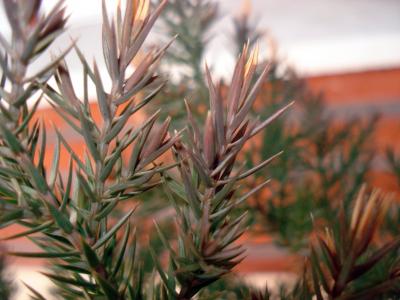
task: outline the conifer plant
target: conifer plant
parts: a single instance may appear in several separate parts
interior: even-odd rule
[[[181,138],[182,132],[169,133],[169,117],[156,127],[159,112],[155,112],[142,123],[133,127],[129,120],[153,99],[164,83],[157,83],[157,64],[168,46],[148,52],[130,75],[126,70],[140,50],[151,29],[167,2],[163,1],[152,11],[148,0],[126,1],[124,13],[118,5],[116,18],[110,19],[103,1],[103,52],[108,74],[101,75],[96,63],[90,65],[77,47],[73,44],[47,66],[31,77],[26,74],[31,62],[44,51],[63,30],[66,22],[63,3],[59,2],[47,16],[40,11],[41,2],[7,1],[3,3],[12,34],[10,41],[2,37],[2,107],[1,121],[2,206],[1,223],[3,227],[16,223],[26,227],[26,231],[2,238],[8,240],[26,235],[40,248],[41,252],[8,252],[9,255],[48,259],[51,263],[45,274],[55,285],[59,296],[66,299],[80,298],[137,299],[154,293],[160,297],[188,299],[194,296],[200,289],[229,272],[242,258],[243,248],[233,243],[245,230],[245,215],[233,218],[229,215],[246,196],[234,197],[236,182],[250,175],[267,164],[269,160],[251,170],[237,169],[234,162],[245,142],[259,132],[284,110],[264,121],[253,120],[247,115],[267,72],[267,67],[256,84],[251,84],[257,62],[257,53],[247,54],[246,47],[234,73],[229,101],[223,103],[207,71],[211,107],[202,134],[188,111],[190,124],[186,139]],[[170,252],[170,271],[166,272],[158,261],[156,265],[163,284],[157,285],[154,280],[145,278],[135,252],[136,245],[135,230],[131,228],[130,221],[135,209],[131,208],[118,220],[112,217],[112,212],[120,202],[131,199],[165,181],[169,188],[172,180],[176,182],[171,199],[175,205],[179,226],[183,231],[178,233],[179,250]],[[33,118],[42,97],[46,99],[67,123],[85,141],[85,152],[82,158],[74,151],[63,134],[56,129],[57,141],[51,165],[45,166],[45,156],[49,154],[44,123]],[[84,93],[81,99],[75,92],[69,70],[64,58],[73,48],[83,65]],[[97,103],[101,116],[101,122],[95,122],[88,96],[88,82],[95,86]],[[62,174],[59,165],[61,148],[66,149],[70,156],[70,165],[66,174]],[[163,165],[156,160],[173,146],[177,163]],[[181,175],[178,179],[166,175],[166,171],[177,165]],[[112,84],[110,90],[105,90],[102,79],[106,75],[110,77]],[[44,298],[32,287],[28,287],[37,299]],[[146,280],[150,280],[150,292],[144,290]],[[29,102],[38,93],[38,99],[32,107]],[[49,84],[49,79],[55,77],[56,86]],[[180,205],[175,199],[177,194],[182,198]],[[145,89],[151,92],[138,95]]]
[[[244,45],[225,93],[215,83],[207,66],[196,76],[202,76],[207,90],[208,108],[206,114],[195,117],[190,103],[185,102],[187,121],[182,129],[170,131],[171,117],[162,118],[160,111],[152,102],[165,85],[158,75],[160,61],[173,41],[157,49],[145,51],[143,45],[157,19],[168,4],[165,0],[154,6],[147,0],[128,0],[115,8],[115,14],[110,18],[104,0],[102,11],[102,47],[106,67],[104,71],[95,63],[90,64],[74,42],[34,75],[28,72],[31,65],[65,29],[67,20],[63,1],[58,2],[48,14],[42,13],[41,0],[4,0],[3,5],[11,33],[10,38],[0,36],[0,65],[2,72],[0,83],[0,222],[1,229],[17,223],[25,230],[0,238],[4,240],[26,237],[41,250],[31,252],[5,252],[10,256],[46,259],[48,268],[42,273],[52,281],[54,298],[63,299],[206,299],[205,290],[231,272],[244,258],[245,248],[238,240],[248,228],[248,215],[240,209],[246,200],[268,184],[268,178],[244,192],[239,185],[278,158],[281,149],[249,168],[243,158],[243,149],[247,142],[275,122],[294,102],[289,102],[263,119],[252,112],[252,107],[269,74],[270,65],[266,64],[258,71],[258,48]],[[356,299],[388,295],[397,291],[400,273],[397,252],[400,238],[393,238],[383,245],[374,245],[373,237],[386,213],[387,202],[376,191],[368,198],[362,189],[350,214],[340,209],[340,226],[333,225],[324,233],[318,234],[311,246],[304,273],[294,288],[288,288],[276,296],[282,299]],[[134,223],[138,197],[156,187],[161,187],[163,192],[145,200],[156,202],[159,195],[167,199],[175,223],[172,234],[155,221],[154,228],[163,246],[161,255],[140,239],[138,225]],[[35,116],[41,101],[47,101],[65,122],[84,142],[84,151],[82,155],[73,148],[62,131],[54,127],[56,142],[51,149],[46,124]],[[65,56],[71,52],[78,56],[82,65],[83,95],[77,94]],[[367,284],[358,280],[382,263],[387,263],[391,270]],[[267,290],[260,292],[248,287],[242,293],[242,299],[270,299],[273,295]],[[144,260],[139,251],[149,246],[154,264],[153,272],[145,272]],[[41,292],[27,285],[33,299],[45,299]],[[69,167],[63,171],[60,161],[65,152],[69,158]],[[97,104],[101,120],[96,119],[92,100]],[[140,113],[147,113],[144,122],[138,122],[135,117]],[[95,91],[94,99],[89,99],[89,90],[92,85]],[[104,84],[106,76],[111,80],[110,88]],[[139,61],[132,71],[132,61]]]

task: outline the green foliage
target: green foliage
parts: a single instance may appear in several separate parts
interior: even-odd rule
[[[195,118],[201,118],[207,105],[208,99],[208,91],[206,83],[204,79],[204,62],[206,49],[212,37],[209,31],[213,24],[217,21],[219,8],[217,3],[209,0],[170,0],[168,5],[161,17],[160,31],[167,37],[177,36],[171,48],[167,53],[163,63],[161,63],[161,70],[168,79],[168,83],[163,91],[159,94],[159,105],[167,105],[166,110],[172,117],[172,126],[179,128],[185,127],[185,108],[182,99],[186,99],[192,105],[192,112]],[[177,78],[173,78],[171,71],[173,67],[177,72]],[[168,99],[168,104],[165,103],[165,99]]]
[[[331,221],[340,201],[344,201],[347,208],[366,177],[373,154],[373,148],[368,145],[376,120],[374,119],[367,122],[355,119],[347,121],[341,119],[340,124],[328,115],[322,99],[311,94],[296,77],[290,77],[290,73],[285,77],[290,79],[272,79],[270,91],[266,91],[260,98],[260,102],[267,103],[259,114],[266,114],[276,106],[276,102],[281,101],[281,94],[285,95],[284,101],[296,98],[296,113],[290,116],[286,115],[278,121],[272,124],[269,132],[262,137],[263,144],[257,149],[261,160],[271,154],[276,148],[287,149],[283,154],[280,160],[275,161],[270,167],[267,172],[258,176],[271,176],[274,180],[268,195],[260,198],[256,194],[254,209],[256,220],[265,224],[266,230],[272,233],[277,233],[278,242],[295,250],[306,246],[308,236],[312,229],[313,218],[322,222]],[[255,181],[259,180],[256,176]]]
[[[166,57],[168,64],[168,68],[175,64],[181,67],[185,79],[188,85],[195,84],[204,83],[203,70],[203,63],[205,51],[208,43],[210,39],[209,32],[210,27],[214,24],[217,19],[218,9],[217,3],[207,0],[171,0],[167,8],[162,15],[162,27],[166,36],[173,36],[177,35],[177,39],[172,48],[168,53]]]
[[[317,95],[309,91],[306,83],[298,77],[294,70],[286,66],[273,55],[276,49],[272,49],[272,56],[262,63],[270,66],[269,76],[256,102],[255,114],[264,117],[271,115],[278,108],[295,100],[295,105],[290,114],[285,114],[278,120],[272,123],[268,130],[261,135],[259,144],[253,145],[247,156],[248,167],[253,167],[258,161],[262,161],[278,151],[284,150],[283,154],[266,169],[256,174],[247,183],[246,189],[250,189],[264,178],[269,176],[272,180],[267,193],[256,193],[247,208],[252,210],[254,222],[264,225],[264,231],[274,235],[278,244],[297,251],[307,246],[309,234],[313,231],[313,221],[322,224],[336,221],[332,218],[343,200],[347,209],[366,178],[374,152],[369,144],[377,119],[361,120],[356,117],[348,120],[335,118],[325,105],[323,95]],[[244,40],[254,43],[263,34],[252,23],[249,1],[244,1],[243,13],[234,19],[235,30],[234,41],[239,50]]]
[[[386,151],[386,161],[389,168],[397,184],[398,189],[400,186],[400,157],[396,151],[392,148],[388,148]],[[386,218],[385,227],[392,235],[397,236],[399,233],[399,228],[398,224],[400,223],[400,208],[395,204],[390,207],[388,214],[388,218]],[[396,191],[398,196],[398,190]]]
[[[387,161],[391,170],[395,176],[395,177],[397,180],[397,184],[400,185],[400,156],[398,155],[395,154],[397,153],[393,150],[395,149],[388,148],[390,149],[387,149],[386,154]]]

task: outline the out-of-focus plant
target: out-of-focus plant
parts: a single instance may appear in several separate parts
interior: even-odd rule
[[[208,99],[208,92],[206,83],[204,80],[204,59],[206,49],[212,37],[210,29],[218,18],[219,7],[217,2],[208,0],[170,0],[168,6],[161,16],[160,31],[162,35],[168,37],[176,35],[176,39],[165,57],[161,66],[162,73],[169,78],[168,83],[158,98],[160,99],[160,104],[165,104],[164,99],[168,99],[168,106],[166,110],[172,116],[173,126],[180,127],[184,124],[185,116],[185,108],[181,100],[185,97],[192,106],[194,117],[199,117],[205,113]],[[241,47],[246,43],[246,40]]]
[[[9,274],[7,269],[8,265],[6,261],[7,261],[7,258],[5,254],[5,250],[3,246],[1,244],[0,247],[0,299],[6,300],[10,300],[15,292],[15,288],[13,280],[10,279],[10,274]]]
[[[392,174],[394,179],[396,182],[395,188],[398,188],[394,192],[397,196],[399,195],[400,183],[400,157],[394,148],[388,148],[386,151],[386,159],[387,165]],[[386,220],[386,227],[389,232],[394,235],[399,235],[400,213],[400,208],[396,205],[392,205],[389,211],[388,217]],[[398,202],[398,196],[397,199]]]
[[[258,161],[266,158],[279,149],[285,149],[280,159],[273,162],[268,170],[256,174],[248,183],[250,189],[265,176],[273,178],[267,194],[264,190],[254,196],[249,207],[253,208],[255,223],[265,225],[261,230],[261,234],[268,232],[274,235],[280,244],[297,250],[307,245],[308,237],[312,230],[312,219],[323,222],[332,218],[337,210],[339,201],[345,201],[347,207],[366,178],[373,152],[368,142],[373,132],[375,117],[368,121],[355,118],[350,120],[336,119],[330,113],[324,102],[323,96],[314,94],[310,92],[305,81],[298,77],[293,69],[284,65],[276,56],[276,44],[270,39],[271,54],[264,63],[271,64],[271,70],[261,93],[256,102],[254,111],[256,115],[267,116],[281,105],[296,99],[295,109],[289,114],[273,123],[267,132],[252,147],[247,156],[249,168]],[[234,42],[237,48],[243,40],[254,41],[263,34],[252,23],[251,13],[249,1],[243,1],[244,8],[234,20],[235,27]]]
[[[387,161],[390,169],[393,173],[397,181],[398,186],[400,186],[400,155],[396,154],[396,151],[393,149],[389,148],[388,150],[387,148],[386,155]]]
[[[232,39],[235,47],[235,55],[239,55],[241,51],[241,45],[248,43],[251,50],[256,43],[260,41],[265,36],[265,32],[263,32],[257,28],[257,25],[253,20],[251,16],[252,12],[252,4],[251,0],[243,0],[240,8],[237,15],[233,19],[234,31]]]
[[[172,36],[177,35],[177,39],[171,49],[166,56],[166,61],[168,64],[168,68],[175,65],[181,67],[179,71],[183,74],[183,78],[187,81],[187,85],[194,84],[204,83],[203,68],[204,54],[210,38],[210,27],[214,24],[217,19],[218,13],[218,4],[209,0],[170,0],[168,5],[162,16],[162,31],[168,36]],[[242,46],[247,42],[245,41]]]
[[[324,294],[328,295],[329,299],[387,299],[400,294],[400,263],[398,257],[398,249],[400,245],[400,236],[393,238],[379,246],[373,244],[373,240],[385,219],[389,205],[389,199],[385,199],[379,191],[374,191],[368,195],[364,187],[360,190],[351,213],[347,215],[342,205],[339,213],[338,222],[333,226],[328,227],[325,232],[317,235],[316,239],[312,242],[310,255],[312,279],[314,292],[318,299],[323,299]],[[372,271],[380,266],[385,265],[385,271],[377,273]],[[378,276],[366,280],[371,273]]]
[[[267,174],[274,179],[268,192],[261,195],[255,195],[252,206],[254,210],[257,221],[265,224],[265,228],[272,233],[277,233],[278,241],[283,245],[289,246],[293,249],[298,249],[306,245],[308,236],[312,229],[312,214],[313,218],[322,222],[332,218],[338,207],[338,201],[344,200],[347,208],[360,185],[365,181],[370,164],[373,151],[368,145],[368,139],[373,131],[374,121],[366,123],[358,120],[335,122],[330,116],[324,116],[326,110],[322,101],[309,93],[303,94],[303,88],[293,91],[299,93],[295,96],[298,109],[295,114],[280,120],[272,125],[269,132],[270,136],[264,135],[261,145],[255,145],[252,150],[257,149],[261,156],[252,158],[256,161],[274,151],[276,147],[287,149],[283,154],[280,160],[271,165]],[[271,109],[276,106],[267,90],[259,100],[265,103],[271,103]],[[291,82],[280,82],[290,90],[290,84],[296,84],[293,78]],[[267,113],[270,109],[266,109],[259,114]],[[256,176],[253,180],[256,182],[260,180]]]
[[[380,244],[376,243],[374,236],[378,234],[387,215],[387,210],[391,201],[377,190],[367,193],[364,185],[359,192],[353,204],[348,210],[344,210],[344,202],[341,202],[339,211],[336,215],[337,221],[330,220],[325,228],[321,230],[319,225],[315,224],[316,233],[311,240],[307,257],[305,271],[293,288],[283,288],[277,296],[268,291],[257,293],[252,299],[316,299],[320,300],[327,299],[350,299],[354,300],[363,299],[397,299],[400,291],[400,262],[398,256],[400,244],[400,236],[392,237]]]

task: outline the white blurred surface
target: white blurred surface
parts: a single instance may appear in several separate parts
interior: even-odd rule
[[[301,72],[306,75],[386,68],[400,65],[400,0],[296,0],[252,0],[253,18],[260,28],[267,30],[276,39],[279,49],[279,55]],[[101,0],[66,0],[69,15],[69,29],[63,38],[59,39],[54,49],[63,49],[68,45],[70,37],[78,39],[78,43],[86,55],[102,60],[101,47]],[[213,32],[214,38],[207,54],[206,59],[214,68],[218,75],[226,76],[227,71],[231,66],[234,59],[228,50],[232,47],[228,36],[232,34],[232,24],[231,19],[240,9],[243,0],[214,0],[220,4],[222,16]],[[49,9],[57,2],[54,0],[44,0],[45,8]],[[115,6],[116,0],[107,1],[109,9]],[[3,25],[1,31],[8,31]],[[0,18],[5,17],[1,11]],[[266,45],[261,40],[261,46]],[[72,61],[77,64],[77,60]]]
[[[306,76],[400,67],[400,0],[296,0],[252,0],[253,18],[260,29],[268,31],[278,44],[278,56],[288,64],[296,68],[299,73]],[[101,46],[101,0],[65,0],[69,16],[68,31],[58,39],[51,49],[52,54],[57,54],[71,43],[71,39],[77,39],[78,45],[90,62],[95,58],[98,62],[101,71],[105,70],[103,60]],[[220,5],[221,17],[211,33],[213,37],[205,58],[213,68],[213,76],[230,78],[235,59],[231,52],[232,44],[230,37],[233,31],[231,18],[238,13],[242,4],[242,0],[216,0]],[[79,61],[73,53],[67,58],[78,94],[81,89],[81,70]],[[33,67],[31,73],[51,59],[50,55],[43,55]],[[54,0],[44,0],[45,9],[49,10],[57,2]],[[156,28],[156,33],[150,36],[149,43],[158,42],[157,33],[161,30]],[[266,53],[267,41],[260,41],[261,53]],[[115,7],[117,0],[108,0],[109,12]],[[7,34],[8,28],[2,24],[0,31]],[[4,18],[4,12],[0,8],[0,18]],[[107,87],[107,75],[102,75],[106,85]]]
[[[30,293],[28,289],[23,285],[23,282],[32,287],[43,295],[45,298],[50,300],[50,293],[48,288],[50,283],[48,279],[43,275],[38,272],[45,270],[37,267],[31,267],[13,266],[10,271],[10,275],[12,275],[14,279],[14,283],[16,284],[17,290],[16,294],[13,296],[13,300],[30,300]]]
[[[266,29],[276,39],[279,50],[279,56],[285,59],[301,73],[308,75],[386,68],[400,65],[400,1],[396,0],[300,0],[296,1],[288,0],[253,0],[253,17],[258,20],[259,27]],[[241,1],[221,0],[222,8],[228,15],[239,10]],[[221,23],[221,27],[229,22],[227,17]]]

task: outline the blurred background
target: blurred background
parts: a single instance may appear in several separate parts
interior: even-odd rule
[[[285,97],[274,97],[272,84],[267,82],[257,105],[260,114],[269,113],[275,105],[282,106],[285,101],[300,99],[296,105],[295,112],[286,120],[291,126],[271,129],[267,148],[261,146],[267,143],[265,137],[253,146],[267,153],[269,148],[289,148],[291,156],[275,167],[278,171],[269,174],[279,182],[296,186],[295,200],[283,207],[276,203],[278,191],[288,191],[287,186],[274,185],[267,193],[258,196],[276,204],[272,205],[254,199],[254,222],[266,218],[264,233],[251,235],[248,239],[249,244],[248,257],[237,271],[256,276],[277,278],[288,271],[297,254],[289,249],[301,251],[308,224],[291,222],[282,223],[283,219],[309,218],[310,207],[323,217],[325,206],[303,201],[305,190],[311,185],[318,185],[321,181],[321,173],[316,172],[317,167],[302,148],[297,152],[290,150],[300,148],[298,140],[304,141],[304,135],[315,148],[314,156],[321,155],[321,162],[338,169],[337,174],[359,172],[348,180],[343,176],[342,182],[329,178],[335,185],[335,190],[324,191],[327,197],[351,197],[362,180],[387,192],[398,192],[400,179],[398,156],[400,152],[400,1],[396,0],[303,0],[299,1],[279,0],[213,0],[215,12],[205,22],[197,37],[207,45],[193,60],[201,69],[206,61],[212,67],[214,79],[227,83],[233,70],[241,25],[247,26],[257,32],[261,59],[273,65],[271,81],[281,83],[274,92]],[[97,59],[101,70],[105,68],[101,48],[101,0],[66,0],[65,4],[70,15],[68,29],[52,48],[53,53],[59,52],[75,40],[86,57]],[[39,280],[40,275],[33,275],[32,270],[40,269],[41,261],[21,260],[13,262],[13,274],[36,287],[47,282]],[[175,91],[185,76],[191,76],[183,62],[178,63],[172,59],[162,67],[164,76],[172,78],[168,92]],[[148,47],[163,44],[173,32],[163,20],[158,23],[156,29],[149,39]],[[81,91],[81,68],[75,55],[68,55],[67,60],[77,90]],[[289,178],[280,178],[279,169],[314,172],[301,186],[296,174]],[[181,94],[176,92],[166,96],[164,103],[166,113],[179,111],[180,105],[168,100],[176,97],[178,102],[182,100]],[[47,105],[43,104],[41,111],[47,122],[54,121],[58,126],[67,128]],[[33,246],[22,239],[6,246],[15,251],[26,250]],[[186,92],[190,96],[205,82],[195,82]],[[83,145],[71,133],[69,142],[78,149]],[[50,53],[37,60],[37,68],[52,57]],[[295,228],[302,230],[297,235],[299,242],[295,243],[288,237],[295,233]],[[54,4],[53,0],[45,0],[44,7],[49,11]],[[117,5],[117,1],[106,1],[110,10]],[[297,154],[302,163],[299,167],[293,161]],[[352,152],[352,142],[356,143],[357,153]],[[332,127],[337,128],[338,136],[330,132]],[[0,28],[7,36],[8,28]],[[343,147],[338,150],[334,147],[342,143]],[[271,242],[277,235],[279,243]],[[1,7],[0,18],[5,18]],[[17,230],[11,226],[7,231]],[[24,299],[21,293],[17,299]],[[274,213],[279,206],[279,214]],[[322,134],[317,127],[323,128]]]

